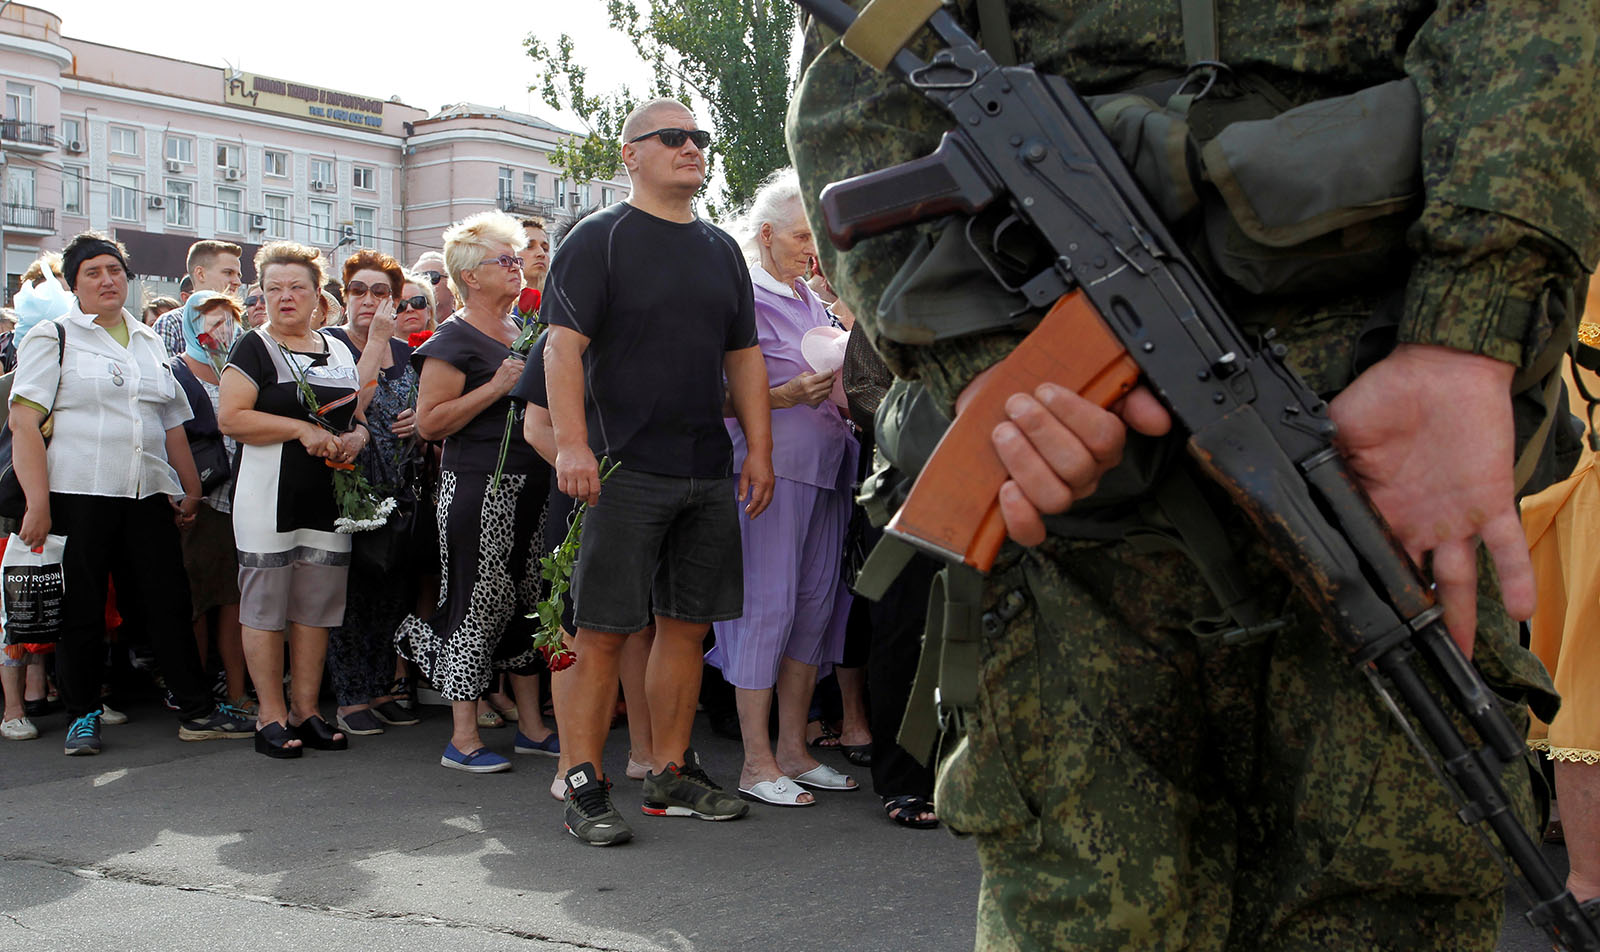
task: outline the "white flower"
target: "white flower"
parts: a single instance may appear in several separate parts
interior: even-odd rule
[[[344,534],[353,534],[357,532],[380,528],[386,524],[388,517],[397,507],[397,501],[391,496],[371,507],[371,516],[341,516],[334,521],[335,531]],[[371,505],[370,497],[367,501]]]

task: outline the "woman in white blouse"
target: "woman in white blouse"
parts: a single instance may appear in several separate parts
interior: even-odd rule
[[[125,248],[99,234],[88,231],[73,238],[63,251],[63,277],[76,296],[76,306],[67,314],[34,327],[20,345],[10,407],[14,468],[27,502],[19,534],[24,545],[39,546],[51,532],[66,536],[63,564],[67,592],[57,654],[57,675],[63,702],[73,721],[64,744],[67,755],[100,753],[100,701],[108,576],[114,576],[120,601],[139,600],[160,669],[180,708],[180,740],[251,736],[251,724],[238,711],[213,703],[189,626],[191,598],[182,564],[178,526],[192,523],[202,492],[182,424],[192,415],[157,335],[125,310],[129,279]],[[49,419],[53,436],[47,445],[42,426]]]

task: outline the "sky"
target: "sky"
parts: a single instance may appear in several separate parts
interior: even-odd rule
[[[576,58],[588,68],[591,92],[607,91],[625,83],[642,92],[650,73],[637,59],[627,38],[609,30],[604,0],[532,0],[504,3],[469,0],[429,4],[414,0],[380,3],[329,2],[257,3],[197,2],[193,0],[26,0],[61,17],[65,36],[221,67],[230,65],[241,70],[385,100],[397,94],[404,103],[435,113],[445,105],[465,101],[537,115],[569,130],[586,131],[576,116],[554,110],[526,88],[541,78],[522,46],[530,32],[552,46],[563,31],[573,37]],[[431,16],[419,12],[432,8],[442,12]]]

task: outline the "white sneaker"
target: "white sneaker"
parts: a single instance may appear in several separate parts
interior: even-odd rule
[[[24,740],[35,739],[39,736],[37,727],[25,716],[20,718],[0,722],[0,734],[4,739],[20,741]]]
[[[102,705],[101,722],[104,725],[119,725],[126,724],[129,718],[125,713],[118,711],[103,703]]]

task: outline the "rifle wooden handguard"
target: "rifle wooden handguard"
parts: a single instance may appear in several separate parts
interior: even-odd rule
[[[1131,390],[1140,374],[1137,366],[1082,292],[1075,291],[1061,297],[1037,327],[982,382],[946,432],[886,531],[914,546],[987,573],[1007,535],[997,495],[1009,475],[994,448],[991,435],[997,425],[1010,419],[1004,405],[1014,393],[1031,393],[1043,382],[1052,382],[1107,408]]]

